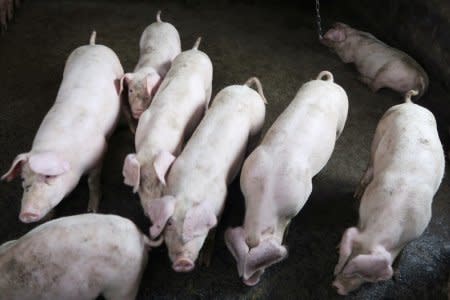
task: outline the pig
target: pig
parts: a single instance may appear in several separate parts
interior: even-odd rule
[[[61,84],[54,104],[46,115],[37,132],[30,151],[26,153],[19,154],[14,160],[9,170],[0,178],[9,182],[20,174],[23,179],[22,185],[24,190],[19,218],[23,222],[27,223],[39,221],[68,194],[74,189],[83,174],[89,173],[88,182],[90,193],[88,211],[96,212],[100,198],[100,177],[102,158],[107,146],[107,139],[111,135],[119,116],[120,110],[119,83],[124,71],[115,53],[108,47],[95,44],[96,31],[91,34],[90,44],[79,47],[71,53],[66,63]]]
[[[405,103],[393,106],[384,114],[377,127],[372,144],[370,161],[354,196],[361,199],[359,210],[359,221],[357,226],[348,228],[344,233],[339,248],[339,260],[334,271],[336,278],[333,284],[339,294],[344,295],[356,289],[365,282],[376,282],[390,279],[393,274],[392,264],[402,249],[410,242],[422,234],[430,221],[432,200],[440,185],[444,172],[445,160],[442,145],[439,138],[435,119],[432,113],[423,107],[411,102],[411,96],[419,93],[413,89],[405,95]]]
[[[7,242],[0,246],[0,294],[2,299],[18,300],[51,299],[95,299],[102,294],[107,299],[135,299],[143,272],[147,264],[148,252],[152,245],[148,238],[129,220],[115,215],[83,214],[53,220],[37,227],[19,239]]]
[[[140,57],[133,73],[126,73],[121,80],[122,84],[128,87],[128,93],[129,109],[132,117],[129,121],[131,130],[134,134],[137,121],[150,104],[163,79],[170,68],[173,60],[181,51],[181,46],[179,34],[175,27],[169,23],[161,21],[160,15],[162,11],[158,11],[156,18],[156,22],[148,26],[141,35],[139,46],[140,46]]]
[[[217,94],[212,105],[170,170],[168,177],[167,185],[164,190],[164,196],[151,202],[149,206],[149,215],[153,224],[150,230],[151,239],[162,234],[167,246],[173,269],[178,272],[189,272],[194,268],[196,260],[210,229],[216,226],[219,217],[224,207],[228,184],[232,181],[239,171],[245,155],[248,142],[259,134],[265,120],[265,100],[260,82],[257,78],[253,76],[243,85],[234,85],[226,87]],[[249,87],[256,84],[257,92]]]
[[[192,49],[183,52],[174,60],[171,68],[164,79],[151,105],[142,115],[139,121],[135,137],[135,143],[136,153],[127,154],[124,162],[123,169],[124,183],[133,187],[133,192],[139,192],[140,199],[145,215],[149,214],[147,208],[151,200],[161,197],[163,188],[166,182],[165,177],[167,172],[176,157],[181,151],[185,139],[190,136],[199,123],[207,108],[211,97],[213,69],[212,64],[208,56],[197,48],[201,40],[199,37]]]
[[[260,144],[245,161],[242,170],[240,180],[241,189],[245,198],[246,211],[243,226],[227,229],[225,233],[225,242],[237,263],[238,274],[247,286],[257,285],[266,268],[284,259],[289,252],[282,243],[289,224],[302,208],[312,192],[312,179],[326,164],[331,156],[337,139],[342,132],[347,118],[348,108],[348,99],[345,90],[334,82],[333,75],[327,71],[321,71],[317,78],[304,84],[297,93],[294,99],[270,128]]]
[[[425,71],[415,60],[405,53],[387,45],[376,38],[372,34],[354,29],[343,23],[336,23],[323,37],[320,42],[334,50],[344,63],[354,63],[360,75],[359,79],[365,84],[369,86],[373,92],[385,87],[392,89],[397,92],[404,94],[412,89],[418,90],[417,99],[421,97],[427,89],[429,81],[428,77]]]

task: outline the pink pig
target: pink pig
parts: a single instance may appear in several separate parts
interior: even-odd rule
[[[358,226],[349,228],[344,232],[340,245],[339,261],[334,270],[336,278],[333,285],[341,295],[345,295],[365,282],[375,282],[389,279],[393,276],[392,264],[403,248],[411,241],[419,237],[424,231],[430,221],[432,200],[440,185],[444,173],[445,161],[442,145],[439,138],[435,119],[432,113],[423,107],[412,103],[410,98],[419,92],[411,91],[406,94],[405,103],[391,107],[384,115],[377,126],[371,149],[371,158],[367,169],[355,194],[356,198],[361,198]]]
[[[139,42],[140,50],[139,60],[133,72],[125,74],[121,81],[122,85],[128,86],[128,99],[132,118],[135,120],[139,119],[142,114],[149,106],[161,83],[171,66],[173,60],[181,51],[181,47],[180,38],[178,32],[174,26],[166,22],[162,22],[160,17],[161,11],[158,11],[156,18],[157,21],[148,26],[142,34]],[[134,120],[129,120],[132,131],[135,131]]]
[[[387,45],[382,42],[369,33],[356,30],[345,24],[341,23],[336,23],[324,36],[321,42],[335,51],[344,63],[354,63],[361,76],[360,80],[371,88],[375,92],[382,88],[387,87],[403,94],[414,88],[419,91],[418,97],[422,97],[428,86],[428,76],[422,67],[412,58],[403,52]]]
[[[244,163],[241,174],[241,189],[245,198],[246,212],[243,226],[227,230],[225,234],[226,245],[236,260],[239,275],[245,284],[251,286],[257,284],[266,268],[280,261],[287,256],[287,249],[282,245],[283,237],[290,222],[302,208],[312,192],[312,179],[327,163],[332,153],[337,139],[343,130],[347,118],[348,100],[345,91],[338,85],[334,83],[332,74],[326,70],[318,75],[317,80],[309,81],[301,87],[294,99],[271,127],[260,145],[251,154]]]
[[[175,271],[180,272],[187,272],[193,269],[196,260],[210,229],[215,227],[224,206],[228,185],[238,173],[246,152],[248,140],[258,135],[263,125],[265,116],[265,100],[259,80],[255,78],[250,78],[245,85],[235,85],[227,87],[220,91],[215,98],[212,105],[180,155],[176,160],[169,174],[163,197],[150,202],[148,211],[153,224],[150,231],[151,238],[155,238],[162,233]],[[248,86],[256,83],[258,93]]]
[[[0,246],[0,298],[11,300],[57,299],[72,300],[82,300],[95,299],[102,294],[106,299],[129,300],[135,299],[143,272],[147,264],[148,251],[152,245],[148,238],[129,220],[115,215],[84,214],[74,216],[59,218],[38,226],[19,239],[7,242]]]
[[[75,188],[81,176],[85,173],[89,173],[88,183],[90,188],[89,211],[96,211],[100,198],[100,176],[102,156],[106,150],[107,139],[114,129],[120,112],[119,81],[124,72],[117,56],[110,48],[102,45],[95,45],[95,30],[91,36],[90,45],[82,46],[73,51],[66,62],[62,80],[55,103],[45,117],[39,128],[29,152],[20,154],[16,157],[7,173],[2,176],[3,180],[11,181],[21,173],[23,180],[23,192],[20,220],[26,223],[39,221],[69,193]]]
[[[163,81],[151,105],[142,115],[139,121],[135,137],[136,153],[129,154],[125,159],[123,169],[124,180],[125,184],[132,186],[134,192],[139,192],[140,200],[146,214],[148,214],[148,205],[153,199],[161,197],[165,182],[166,173],[177,156],[181,151],[186,138],[190,136],[199,123],[207,108],[211,95],[213,70],[211,61],[207,55],[198,49],[200,37],[192,49],[183,52],[176,57],[170,70]]]

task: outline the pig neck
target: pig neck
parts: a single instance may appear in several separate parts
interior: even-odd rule
[[[140,57],[139,61],[134,70],[134,72],[146,72],[151,71],[149,72],[155,71],[162,76],[166,74],[171,64],[171,59],[167,57],[167,54],[163,51],[153,50],[146,50]]]

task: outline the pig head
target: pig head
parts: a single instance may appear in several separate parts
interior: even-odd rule
[[[355,30],[349,26],[343,23],[338,22],[333,24],[332,28],[328,30],[320,40],[321,43],[328,47],[332,49],[337,53],[344,63],[348,63],[353,62],[353,52],[351,51],[354,47],[348,47],[352,40],[347,37]]]
[[[130,107],[131,113],[134,119],[139,119],[142,114],[150,105],[153,98],[157,91],[162,80],[161,76],[155,71],[151,72],[145,73],[143,72],[127,73],[122,77],[120,81],[121,87],[121,91],[128,90],[128,99]]]
[[[74,175],[69,162],[55,152],[41,152],[39,153],[25,153],[21,154],[16,157],[7,173],[0,178],[3,180],[10,181],[21,174],[23,181],[22,185],[24,190],[21,205],[21,211],[19,217],[22,222],[27,223],[39,221],[65,197],[77,184],[79,177]]]
[[[146,215],[150,215],[147,209],[149,202],[162,196],[162,191],[166,183],[165,177],[170,167],[175,160],[175,156],[167,151],[159,151],[154,157],[152,162],[151,158],[147,163],[141,162],[145,159],[140,160],[137,154],[128,154],[125,159],[122,173],[124,177],[124,182],[125,184],[133,187],[133,193],[139,192],[140,199]]]
[[[150,202],[147,210],[152,223],[150,230],[150,236],[153,240],[163,233],[165,243],[166,243],[170,258],[173,264],[172,267],[176,272],[188,272],[194,269],[197,258],[210,229],[216,226],[217,222],[217,217],[212,206],[207,201],[203,201],[196,205],[191,207],[184,207],[182,201],[178,201],[175,197],[168,195]]]
[[[392,256],[382,245],[374,245],[371,249],[367,249],[361,241],[363,237],[357,228],[353,227],[346,230],[341,241],[339,248],[339,260],[334,271],[335,278],[333,285],[337,290],[340,295],[345,295],[361,286],[364,282],[376,282],[391,279],[393,272],[391,265],[393,261]]]

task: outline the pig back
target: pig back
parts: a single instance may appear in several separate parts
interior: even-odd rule
[[[20,238],[4,252],[0,254],[0,270],[2,274],[0,281],[0,291],[3,296],[8,295],[7,299],[58,299],[70,299],[69,295],[83,299],[96,298],[106,284],[119,279],[122,272],[127,273],[131,269],[135,268],[139,270],[146,257],[146,253],[144,237],[131,221],[117,216],[107,215],[86,214],[57,219],[41,225]]]
[[[389,174],[395,177],[401,175],[405,179],[414,181],[418,180],[422,183],[430,182],[435,193],[439,185],[444,174],[445,159],[442,146],[437,129],[436,121],[432,113],[424,107],[411,103],[404,103],[390,108],[383,116],[377,127],[372,148],[372,154],[374,157],[374,170],[375,174]]]
[[[63,79],[55,103],[45,117],[37,133],[33,146],[43,145],[47,148],[59,149],[62,147],[74,147],[73,143],[79,144],[89,137],[96,138],[90,141],[95,144],[104,137],[110,134],[118,118],[120,110],[120,99],[116,85],[123,74],[123,70],[119,60],[113,51],[105,46],[97,45],[81,46],[74,50],[68,59],[64,70]],[[72,137],[61,144],[61,136]],[[62,145],[67,143],[71,145]]]
[[[312,175],[315,175],[326,163],[330,157],[335,145],[336,140],[342,131],[347,117],[348,107],[348,101],[345,91],[339,86],[333,83],[320,80],[313,80],[303,85],[289,105],[277,119],[267,132],[261,144],[271,151],[274,157],[290,157],[294,156],[299,157],[311,167]]]
[[[140,50],[141,55],[155,51],[162,50],[169,53],[180,53],[180,39],[179,34],[175,27],[171,24],[166,22],[154,22],[147,27],[142,34],[139,42]]]
[[[253,90],[245,86],[236,85],[225,88],[218,93],[209,109],[183,150],[179,158],[175,162],[169,175],[169,182],[178,182],[172,186],[178,187],[182,190],[187,190],[189,186],[197,185],[205,187],[210,186],[211,181],[228,184],[234,178],[242,163],[250,134],[255,134],[260,130],[263,124],[265,115],[265,105],[260,96]]]

